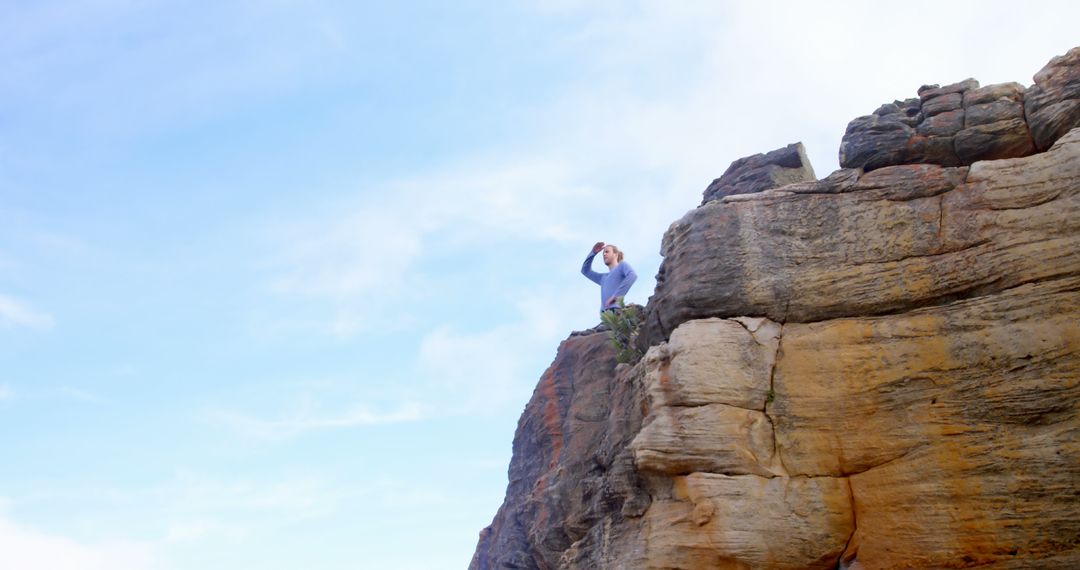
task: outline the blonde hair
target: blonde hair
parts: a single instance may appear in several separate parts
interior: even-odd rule
[[[624,254],[618,247],[613,244],[609,244],[605,245],[605,249],[606,248],[610,247],[615,255],[616,253],[616,258],[618,262],[622,262],[624,258]]]

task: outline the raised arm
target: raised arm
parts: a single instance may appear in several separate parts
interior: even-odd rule
[[[591,269],[593,261],[597,252],[594,250],[587,256],[582,265],[581,272],[585,277],[598,284],[601,284],[602,280],[602,274],[596,272]]]

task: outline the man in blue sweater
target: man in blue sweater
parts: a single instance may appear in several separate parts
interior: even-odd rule
[[[624,254],[615,246],[610,244],[606,245],[602,242],[597,242],[583,263],[581,271],[583,275],[601,286],[601,312],[618,309],[620,299],[625,296],[637,278],[636,274],[631,266],[623,260]],[[603,252],[603,260],[610,271],[602,274],[591,270],[594,257],[602,250]]]

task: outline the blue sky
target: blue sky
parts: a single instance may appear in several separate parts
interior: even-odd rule
[[[833,171],[846,122],[932,82],[1024,83],[1051,58],[1076,45],[1077,9],[1067,2],[1034,2],[1022,12],[1011,2],[906,3],[902,9],[879,4],[571,1],[384,3],[274,0],[238,2],[45,1],[0,3],[0,464],[0,567],[18,569],[463,568],[503,497],[515,421],[562,337],[597,323],[598,290],[577,272],[588,247],[598,239],[621,245],[640,276],[629,300],[644,303],[652,291],[663,230],[700,200],[702,190],[736,158],[803,140],[819,177]]]

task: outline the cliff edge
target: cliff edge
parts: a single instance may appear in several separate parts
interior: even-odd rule
[[[505,502],[481,536],[470,569],[639,568],[672,569],[725,568],[1080,568],[1080,47],[1037,72],[1032,87],[1009,84],[981,87],[975,80],[918,89],[919,97],[890,103],[850,123],[840,149],[841,169],[818,181],[798,145],[737,161],[705,191],[705,202],[671,225],[661,241],[664,258],[640,336],[646,356],[634,365],[618,365],[605,333],[575,334],[563,342],[518,422]]]

